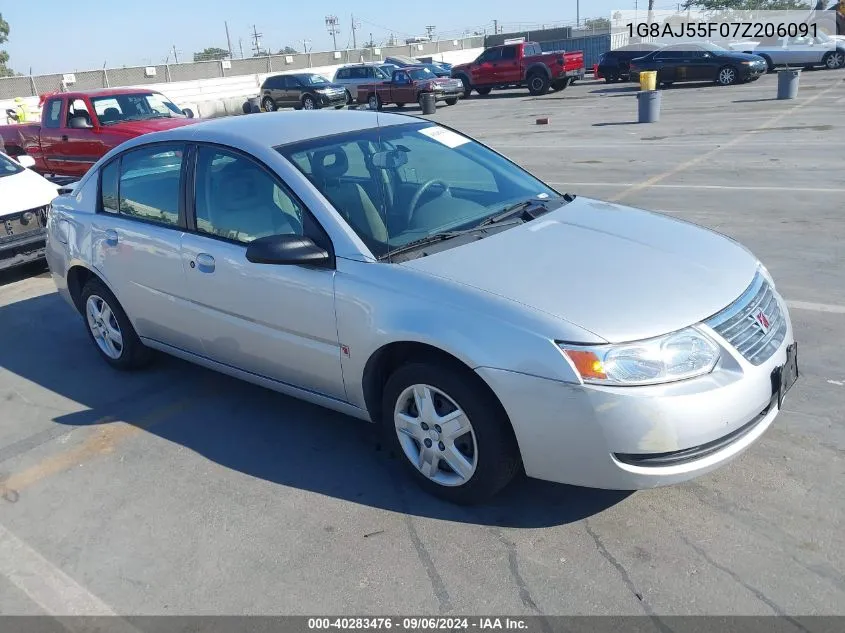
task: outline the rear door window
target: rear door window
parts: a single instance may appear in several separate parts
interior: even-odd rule
[[[120,175],[118,184],[119,214],[141,220],[174,227],[179,226],[180,183],[184,150],[182,144],[174,145],[167,144],[132,150],[123,155],[120,161]]]

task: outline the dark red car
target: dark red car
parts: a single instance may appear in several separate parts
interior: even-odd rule
[[[357,101],[362,104],[366,103],[373,109],[380,109],[383,105],[392,103],[400,107],[408,103],[420,103],[423,95],[427,93],[433,93],[436,101],[444,101],[448,105],[455,105],[463,92],[463,84],[458,80],[450,78],[438,77],[427,68],[423,67],[407,67],[398,69],[392,72],[391,80],[372,84],[362,84],[358,86]]]
[[[41,173],[75,177],[82,176],[99,158],[124,141],[143,134],[194,123],[193,114],[190,110],[183,111],[163,95],[153,90],[123,88],[78,92],[64,92],[43,96],[42,123],[0,126],[0,150],[11,156],[31,155],[36,162],[34,170]]]

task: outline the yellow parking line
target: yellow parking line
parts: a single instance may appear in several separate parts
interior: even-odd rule
[[[8,500],[9,496],[17,497],[18,493],[38,482],[99,456],[111,453],[119,443],[141,432],[147,428],[187,408],[194,398],[184,398],[153,411],[132,424],[121,422],[110,416],[103,417],[93,424],[99,427],[81,444],[61,453],[48,457],[37,464],[0,481],[0,495]]]
[[[804,107],[811,104],[842,85],[838,82],[833,84],[821,92],[810,98],[777,115],[758,127],[734,138],[723,145],[692,159],[683,162],[674,167],[643,182],[629,187],[609,200],[613,202],[618,202],[637,192],[650,187],[670,177],[685,171],[711,158],[720,152],[744,141],[755,134],[764,131],[784,118],[789,116]]]

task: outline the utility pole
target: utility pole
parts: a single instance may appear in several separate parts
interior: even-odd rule
[[[580,26],[580,0],[576,0],[576,26]]]
[[[304,39],[302,40],[303,48],[303,53],[308,53],[308,43],[310,43],[310,40]]]
[[[325,23],[327,30],[332,37],[333,41],[333,50],[337,51],[336,36],[340,31],[337,26],[338,22],[337,16],[331,15],[325,17]]]
[[[244,57],[243,43],[242,38],[239,38],[239,42],[240,56],[242,60]]]
[[[172,48],[173,55],[174,57],[175,63],[179,64],[177,52],[175,44],[174,44]]]
[[[233,54],[231,41],[227,22],[225,20],[224,23],[226,35],[229,54],[230,58],[234,58]]]
[[[432,25],[427,25],[425,28],[427,32],[429,41],[433,40],[434,34],[434,33],[436,26]]]
[[[498,29],[498,21],[494,19],[493,21],[494,23],[494,34],[498,34],[499,30]]]
[[[261,45],[260,38],[263,34],[257,32],[256,26],[253,24],[253,50],[256,56],[260,55],[261,51]]]
[[[357,45],[356,30],[361,26],[355,23],[354,15],[351,15],[351,25],[353,45],[353,49],[357,49]]]

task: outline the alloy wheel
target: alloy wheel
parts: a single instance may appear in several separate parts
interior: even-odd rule
[[[123,336],[118,321],[112,310],[104,299],[97,295],[90,295],[86,303],[86,321],[95,341],[102,352],[112,359],[116,360],[120,358],[124,351]]]

